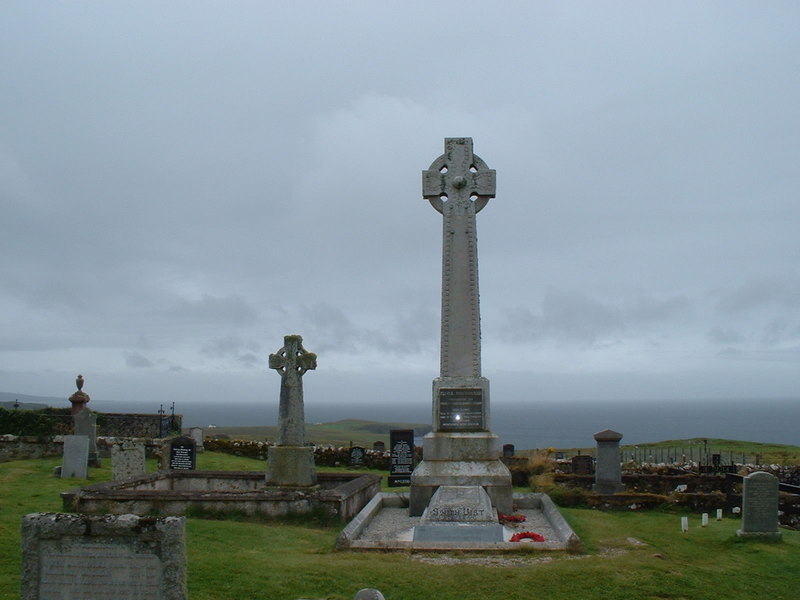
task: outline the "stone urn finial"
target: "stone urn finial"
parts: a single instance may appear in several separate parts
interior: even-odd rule
[[[68,398],[72,405],[71,414],[74,416],[83,409],[90,400],[89,395],[82,391],[84,380],[83,375],[79,373],[75,381],[78,390]]]

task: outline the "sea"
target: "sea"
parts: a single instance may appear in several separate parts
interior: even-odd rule
[[[685,400],[518,402],[493,402],[490,411],[490,429],[498,435],[502,444],[513,444],[516,449],[589,447],[595,444],[593,434],[608,428],[623,434],[622,445],[671,440],[717,438],[779,444],[800,445],[800,397],[775,399]],[[229,401],[220,404],[196,403],[183,401],[175,404],[175,412],[183,415],[183,427],[204,427],[275,425],[277,421],[277,405],[273,403],[254,404]],[[428,424],[432,421],[430,402],[386,406],[378,403],[315,405],[307,402],[305,409],[306,422],[321,423],[352,419],[386,422]],[[135,408],[111,402],[93,401],[93,409],[105,412],[141,412],[141,407]],[[173,408],[165,406],[167,414]]]

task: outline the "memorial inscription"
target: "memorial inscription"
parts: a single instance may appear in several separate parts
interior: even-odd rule
[[[196,467],[196,443],[194,439],[190,437],[184,436],[173,439],[170,444],[169,457],[169,470],[194,470]]]
[[[410,429],[408,430],[390,430],[391,465],[388,483],[389,487],[398,487],[410,485],[414,462],[414,431]]]
[[[112,544],[95,543],[63,549],[62,544],[42,543],[41,572],[39,586],[40,598],[63,598],[65,588],[71,592],[69,597],[90,599],[106,597],[112,597],[118,600],[161,599],[162,566],[160,560],[154,554],[146,554]],[[102,555],[103,561],[94,560]]]
[[[21,530],[20,600],[186,600],[185,522],[183,517],[154,518],[131,515],[90,515],[59,513],[34,513],[23,516]]]
[[[441,388],[439,392],[439,430],[446,431],[479,431],[484,429],[483,406],[483,394],[481,388]]]

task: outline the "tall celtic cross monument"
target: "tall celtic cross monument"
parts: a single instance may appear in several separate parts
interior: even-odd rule
[[[269,355],[269,368],[276,370],[281,377],[278,432],[276,445],[269,447],[268,452],[266,479],[268,486],[299,487],[313,486],[317,483],[317,479],[314,461],[313,448],[305,445],[305,427],[302,377],[307,371],[316,369],[317,363],[316,355],[306,350],[302,344],[302,337],[298,335],[286,335],[284,339],[284,346],[275,353]]]
[[[410,515],[420,516],[437,488],[444,485],[482,486],[487,492],[499,512],[511,513],[511,474],[500,460],[499,438],[489,430],[489,381],[481,375],[481,351],[476,222],[476,215],[495,194],[495,173],[472,151],[472,138],[445,138],[445,152],[422,173],[423,195],[443,217],[442,294],[440,376],[433,381],[433,430],[423,439],[423,459],[411,476]]]

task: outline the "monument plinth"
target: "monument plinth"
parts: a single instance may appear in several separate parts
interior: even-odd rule
[[[486,490],[494,507],[501,512],[511,513],[511,474],[500,460],[499,438],[491,432],[489,424],[489,380],[481,376],[480,317],[478,283],[476,215],[495,195],[495,172],[472,152],[472,138],[446,138],[445,153],[435,160],[423,174],[423,196],[443,218],[442,288],[440,376],[433,381],[433,430],[423,440],[423,459],[411,476],[410,515],[421,516],[439,486],[481,486]]]

